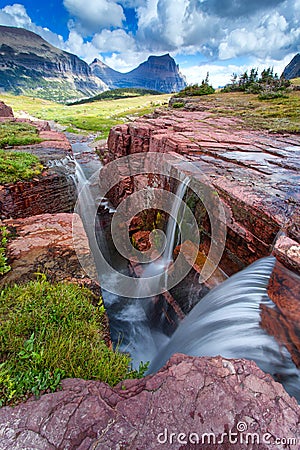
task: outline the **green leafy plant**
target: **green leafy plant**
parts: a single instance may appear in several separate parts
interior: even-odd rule
[[[184,103],[182,102],[174,102],[172,105],[173,108],[180,108],[184,107]]]
[[[105,310],[101,300],[97,299],[92,292],[75,284],[63,283],[50,284],[42,274],[38,281],[30,282],[24,285],[17,285],[3,289],[0,294],[0,399],[1,405],[15,404],[33,394],[37,396],[46,391],[51,392],[58,388],[62,379],[66,377],[101,380],[113,385],[127,378],[133,378],[142,376],[147,368],[143,362],[138,370],[132,370],[131,361],[128,355],[107,347],[104,339],[106,331],[103,326]]]

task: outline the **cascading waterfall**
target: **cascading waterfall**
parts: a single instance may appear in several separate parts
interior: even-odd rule
[[[284,385],[287,391],[300,400],[300,373],[292,361],[289,353],[285,347],[279,345],[273,337],[267,334],[260,326],[261,305],[265,305],[270,308],[276,307],[268,296],[267,291],[268,282],[274,266],[275,257],[267,257],[257,261],[242,271],[234,275],[211,291],[198,303],[181,323],[169,341],[158,353],[150,365],[148,373],[152,373],[161,368],[171,355],[177,352],[195,356],[214,356],[221,355],[227,358],[244,358],[255,361],[261,369],[279,379]]]
[[[149,316],[151,316],[153,305],[153,300],[147,296],[151,289],[151,277],[161,274],[162,277],[166,277],[167,273],[166,268],[172,260],[172,254],[175,240],[177,221],[180,210],[181,202],[184,196],[190,179],[187,176],[179,185],[176,192],[176,199],[172,207],[170,217],[167,224],[166,235],[166,246],[160,259],[145,265],[141,277],[149,279],[149,283],[145,282],[142,289],[135,293],[135,298],[122,298],[108,293],[104,294],[105,302],[110,320],[110,324],[113,338],[119,340],[119,348],[130,353],[132,359],[133,367],[138,368],[140,361],[149,361],[154,358],[158,350],[168,339],[159,326],[154,329],[150,325]]]
[[[275,339],[260,327],[261,304],[271,308],[277,308],[267,295],[267,287],[273,268],[275,259],[271,256],[257,261],[247,268],[231,277],[208,293],[192,310],[180,324],[170,339],[160,330],[151,328],[147,315],[147,309],[151,307],[151,299],[147,298],[147,289],[139,294],[140,299],[128,299],[103,291],[104,300],[109,317],[112,340],[119,345],[120,350],[130,352],[133,362],[133,366],[137,368],[140,361],[152,361],[148,373],[156,372],[169,358],[172,354],[179,352],[194,356],[210,356],[221,355],[226,358],[243,358],[254,360],[260,368],[282,382],[288,392],[300,401],[300,380],[299,371],[292,361],[289,353],[285,347],[278,344]],[[179,185],[166,232],[166,246],[160,259],[146,265],[142,276],[149,279],[158,274],[165,276],[166,268],[172,260],[172,253],[175,242],[177,224],[175,218],[181,217],[184,213],[180,208],[180,203],[184,196],[188,183],[187,178]],[[97,189],[90,185],[86,175],[80,164],[75,161],[77,185],[79,189],[85,186],[80,213],[88,235],[94,231],[95,224],[90,224],[89,206],[104,200],[97,198]],[[91,246],[98,244],[92,240]],[[97,235],[101,235],[100,228]]]

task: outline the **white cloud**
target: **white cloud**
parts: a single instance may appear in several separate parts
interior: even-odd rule
[[[115,70],[122,72],[127,72],[132,70],[137,67],[141,63],[148,59],[149,53],[147,52],[132,52],[129,50],[128,52],[124,52],[121,54],[114,53],[110,56],[105,56],[107,57],[102,58],[105,63],[106,64]]]
[[[99,52],[127,52],[129,48],[131,51],[135,51],[135,41],[133,37],[126,33],[123,29],[119,29],[111,31],[105,28],[102,32],[97,34],[93,37],[92,44],[97,48]]]
[[[0,10],[0,24],[7,26],[17,27],[21,27],[29,30],[39,35],[53,45],[59,47],[63,46],[63,40],[62,36],[54,33],[47,28],[40,27],[33,23],[31,19],[28,15],[26,10],[24,6],[20,4],[12,4],[14,5],[9,5]]]
[[[253,23],[247,27],[233,29],[219,45],[219,55],[220,59],[227,59],[237,57],[244,55],[254,55],[258,57],[268,57],[279,58],[283,57],[289,47],[293,47],[294,43],[300,40],[300,28],[289,28],[288,23],[285,17],[276,12],[262,16],[257,26]]]
[[[226,65],[216,64],[205,64],[182,69],[180,70],[186,77],[189,84],[193,84],[200,83],[206,76],[207,72],[209,72],[209,82],[216,88],[230,83],[233,73],[239,75],[246,71],[250,72],[251,68],[257,68],[259,75],[262,70],[272,66],[275,74],[281,75],[285,67],[291,60],[294,54],[288,54],[283,60],[279,61],[271,59],[260,59],[250,58],[247,62],[240,65],[229,63]]]
[[[122,27],[122,22],[125,18],[123,8],[112,0],[94,0],[90,1],[74,0],[63,0],[63,4],[68,11],[76,20],[73,24],[83,33],[85,32],[88,35],[92,34],[104,28],[112,26],[115,27]]]

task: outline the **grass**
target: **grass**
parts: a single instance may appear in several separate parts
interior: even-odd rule
[[[210,113],[216,117],[222,116],[225,117],[237,117],[242,120],[241,127],[248,127],[254,129],[265,129],[274,132],[300,132],[300,91],[291,91],[287,98],[280,98],[261,100],[254,94],[247,94],[238,92],[222,93],[219,92],[212,95],[200,97],[198,101],[209,108]]]
[[[21,111],[25,111],[35,117],[45,120],[52,120],[64,126],[66,130],[72,132],[97,133],[99,138],[106,138],[112,126],[128,121],[133,117],[140,116],[144,114],[152,112],[156,107],[163,105],[167,105],[170,95],[150,95],[112,100],[105,100],[97,101],[87,104],[69,106],[45,100],[23,96],[14,96],[10,94],[2,94],[1,99],[7,104],[12,107],[16,115]]]
[[[125,378],[141,377],[144,372],[146,366],[141,364],[139,372],[131,370],[129,356],[113,350],[107,347],[104,341],[104,330],[102,325],[105,312],[101,300],[95,305],[95,295],[90,291],[75,284],[62,283],[50,284],[43,275],[40,280],[20,286],[6,287],[0,294],[0,406],[13,404],[26,398],[32,394],[37,396],[41,393],[47,391],[55,391],[63,378],[70,377],[104,381],[113,386]]]
[[[111,100],[136,97],[148,95],[163,95],[160,92],[152,90],[140,88],[117,88],[119,89],[114,89],[102,92],[102,93],[92,97],[69,103],[71,105],[76,105],[90,103],[97,101],[107,100]]]
[[[6,252],[7,240],[9,233],[6,227],[4,226],[0,226],[0,275],[3,275],[11,270],[10,266],[7,262]]]
[[[4,150],[0,150],[0,184],[10,183],[22,180],[29,180],[36,176],[40,174],[43,167],[40,163],[38,157],[29,153],[25,152],[10,151]]]
[[[11,121],[6,121],[1,123],[0,124],[0,148],[4,148],[8,146],[13,146],[33,144],[41,142],[41,140],[38,135],[37,130],[35,127],[27,123],[23,123]]]

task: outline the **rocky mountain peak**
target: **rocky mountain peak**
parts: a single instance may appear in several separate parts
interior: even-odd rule
[[[300,53],[299,53],[295,55],[291,61],[285,68],[283,72],[283,77],[286,79],[291,79],[300,77]]]

